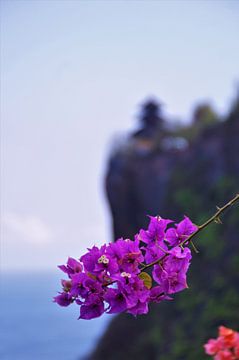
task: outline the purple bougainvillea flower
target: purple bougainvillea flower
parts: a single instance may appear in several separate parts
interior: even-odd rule
[[[140,302],[142,301],[138,300],[136,305],[135,306],[128,309],[127,312],[135,316],[143,314],[147,314],[149,309],[148,306],[148,302],[144,301],[146,302]]]
[[[79,273],[83,270],[82,264],[77,260],[73,258],[69,257],[66,266],[64,265],[59,265],[58,268],[62,270],[64,272],[70,277],[72,274]]]
[[[170,286],[168,278],[169,275],[167,271],[165,271],[163,267],[160,265],[154,265],[152,273],[153,277],[153,278],[160,286],[164,294],[168,294],[170,290]]]
[[[139,302],[144,303],[148,301],[150,293],[149,289],[145,286],[143,281],[137,276],[132,275],[128,280],[128,282],[126,279],[124,284],[121,282],[119,286],[124,294],[127,303],[127,307],[130,308],[134,307],[138,304],[139,306]],[[127,279],[127,277],[124,278]]]
[[[68,293],[64,292],[60,293],[58,294],[60,295],[55,296],[53,299],[53,301],[57,303],[59,305],[64,307],[69,306],[72,302],[72,298]]]
[[[61,282],[64,292],[69,292],[71,289],[72,285],[72,281],[70,280],[66,280],[62,279]]]
[[[162,287],[165,294],[172,294],[181,291],[186,288],[187,288],[186,275],[190,262],[191,258],[191,253],[190,249],[186,248],[183,251],[180,247],[176,247],[170,251],[170,255],[165,258],[162,264],[154,266],[153,275],[156,282]]]
[[[145,263],[148,264],[159,259],[168,252],[168,248],[164,242],[163,241],[159,241],[161,242],[153,243],[149,244],[147,247],[143,247],[141,248],[145,250]]]
[[[89,285],[88,287],[87,285],[87,281],[90,280],[94,283],[92,284],[96,283],[96,282],[89,278],[89,276],[85,273],[78,273],[80,274],[76,274],[72,275],[72,285],[70,290],[70,294],[75,297],[79,296],[83,298],[85,298],[87,295],[90,289]]]
[[[118,270],[122,272],[138,273],[139,271],[138,265],[145,260],[142,253],[139,247],[140,241],[139,243],[139,238],[134,241],[133,241],[129,239],[123,240],[124,239],[119,239],[114,243],[110,243],[107,249],[106,254],[111,258],[115,259],[116,262],[117,260],[118,266]],[[113,274],[112,271],[111,274]]]
[[[169,295],[187,288],[186,275],[191,259],[191,252],[189,248],[177,245],[181,242],[198,228],[187,217],[173,228],[168,229],[168,225],[173,221],[156,217],[150,217],[150,222],[147,230],[142,230],[136,235],[134,240],[120,238],[114,243],[106,244],[100,247],[94,246],[87,251],[79,260],[68,258],[67,264],[58,266],[62,271],[68,275],[68,279],[61,281],[63,290],[53,300],[61,306],[67,306],[74,302],[80,307],[80,319],[91,319],[101,316],[104,312],[111,313],[118,313],[125,312],[135,315],[148,313],[150,302],[158,303],[164,300],[172,300]],[[146,268],[154,265],[152,275],[157,284],[152,286],[152,280],[149,274],[143,273]]]
[[[165,239],[171,246],[175,246],[188,238],[192,233],[196,231],[198,227],[194,224],[192,222],[187,216],[184,216],[184,221],[183,219],[180,223],[176,224],[176,228],[171,228],[166,231]]]
[[[96,294],[93,294],[89,296],[86,302],[81,305],[80,311],[80,315],[79,319],[87,319],[87,320],[99,317],[100,316],[104,313],[104,303],[102,298]]]
[[[127,304],[126,299],[123,293],[119,289],[115,289],[109,288],[104,296],[104,300],[109,303],[109,311],[108,309],[107,313],[120,313],[126,310],[127,308]]]
[[[186,273],[181,271],[169,271],[168,273],[167,271],[167,275],[164,279],[166,283],[167,280],[168,282],[168,288],[169,286],[168,294],[171,294],[182,291],[183,290],[189,286],[187,286],[186,277]],[[165,272],[163,275],[163,277],[165,276]]]
[[[177,226],[177,230],[178,234],[182,235],[189,235],[196,231],[198,227],[194,224],[192,222],[187,216],[184,216],[184,220],[181,221]]]
[[[165,231],[168,224],[172,222],[172,220],[166,219],[160,218],[162,217],[157,217],[149,216],[150,220],[150,222],[147,230],[140,230],[139,235],[140,240],[147,244],[151,244],[152,242],[159,241],[163,241],[165,236]]]
[[[118,271],[118,265],[114,258],[110,256],[106,253],[106,245],[104,245],[100,248],[99,248],[95,246],[91,249],[88,249],[88,252],[80,258],[84,266],[84,269],[91,273],[92,274],[98,274],[102,272],[103,271],[109,272],[110,274]]]
[[[102,296],[104,291],[103,284],[100,282],[89,277],[84,281],[85,288],[89,290],[87,291],[91,294],[97,294]]]
[[[192,258],[191,251],[187,246],[183,250],[181,247],[177,246],[170,250],[170,254],[165,261],[165,262],[164,266],[166,270],[171,269],[182,270],[186,273],[188,269]]]
[[[150,301],[157,303],[159,303],[164,300],[172,300],[172,298],[164,294],[164,292],[163,287],[159,286],[154,286],[150,291]]]
[[[99,248],[96,246],[94,246],[90,249],[88,249],[88,252],[82,256],[81,255],[80,261],[83,263],[85,271],[87,271],[91,273],[99,272],[101,270],[95,270],[96,267],[98,263],[98,261],[105,253],[106,245],[104,245]]]
[[[163,269],[158,265],[155,265],[154,268],[153,273],[153,277],[155,281],[159,284],[165,294],[172,294],[177,292],[180,291],[186,287],[186,283],[185,278],[182,284],[182,274],[179,278],[179,273],[175,271],[170,271],[168,272]]]
[[[149,299],[150,292],[149,291],[144,284],[144,283],[137,275],[129,273],[123,272],[122,273],[114,276],[114,278],[117,282],[117,292],[121,293],[126,303],[126,309],[128,310],[137,306],[140,306],[140,308],[143,312],[141,304],[139,303],[147,303]],[[136,307],[135,309],[135,315],[136,313]],[[124,300],[121,297],[122,301]]]

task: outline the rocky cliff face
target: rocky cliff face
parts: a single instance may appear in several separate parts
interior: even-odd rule
[[[195,223],[200,224],[214,211],[216,205],[221,205],[235,194],[239,188],[239,102],[237,101],[227,119],[209,122],[197,132],[193,131],[193,138],[184,139],[175,131],[167,131],[159,126],[150,131],[141,131],[132,135],[128,142],[114,153],[111,158],[106,179],[106,187],[113,220],[114,238],[131,237],[148,222],[146,214],[168,217],[178,220],[186,213]],[[195,240],[200,253],[194,255],[189,276],[189,289],[176,295],[173,301],[162,303],[152,307],[149,314],[136,319],[126,314],[115,317],[92,355],[91,360],[145,359],[158,360],[191,360],[206,359],[202,346],[208,338],[216,335],[217,327],[220,323],[238,330],[239,316],[238,308],[239,304],[239,214],[238,207],[224,215],[224,225],[213,224]],[[190,129],[185,129],[186,134],[190,133]]]

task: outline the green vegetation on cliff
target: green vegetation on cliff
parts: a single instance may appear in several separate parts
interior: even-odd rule
[[[236,101],[227,119],[218,122],[214,113],[207,108],[199,112],[200,118],[194,128],[183,129],[189,140],[189,147],[179,150],[165,150],[158,146],[143,152],[137,149],[133,152],[118,152],[111,160],[107,178],[108,195],[114,219],[116,236],[129,237],[145,224],[147,214],[159,215],[180,220],[185,213],[196,223],[200,224],[214,212],[216,205],[220,206],[238,192],[239,178],[239,112],[238,101]],[[189,289],[176,295],[173,301],[164,302],[152,307],[149,314],[135,319],[126,314],[115,317],[92,355],[90,360],[203,360],[209,358],[204,353],[203,345],[209,337],[216,337],[218,325],[225,325],[238,331],[239,317],[239,219],[238,205],[222,217],[223,225],[213,224],[194,239],[200,254],[194,254],[188,281]],[[143,136],[141,131],[137,146],[141,146]],[[120,206],[120,211],[116,210],[118,202]],[[149,149],[149,138],[147,145]]]

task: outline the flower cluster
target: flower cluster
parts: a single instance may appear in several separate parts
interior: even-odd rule
[[[118,313],[125,312],[135,315],[148,313],[148,303],[153,302],[159,303],[163,300],[169,300],[173,294],[187,288],[186,274],[190,264],[191,252],[188,246],[188,237],[198,229],[187,216],[180,223],[174,224],[172,220],[165,219],[158,217],[150,217],[150,222],[147,230],[141,229],[133,240],[122,238],[113,243],[99,247],[94,246],[90,249],[78,260],[69,257],[66,265],[60,265],[59,268],[68,276],[68,280],[62,280],[62,291],[54,298],[55,302],[62,306],[67,306],[74,302],[80,306],[80,319],[90,319],[98,317],[104,313]]]
[[[239,333],[223,326],[219,326],[219,335],[217,339],[210,339],[204,346],[206,354],[213,356],[213,360],[238,360],[239,358]]]

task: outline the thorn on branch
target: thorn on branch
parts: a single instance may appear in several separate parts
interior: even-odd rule
[[[199,253],[199,251],[196,247],[192,240],[191,239],[190,244],[191,244],[193,249],[195,252],[195,253]]]
[[[218,217],[216,218],[215,218],[214,222],[217,224],[222,224],[222,222],[220,218]]]

